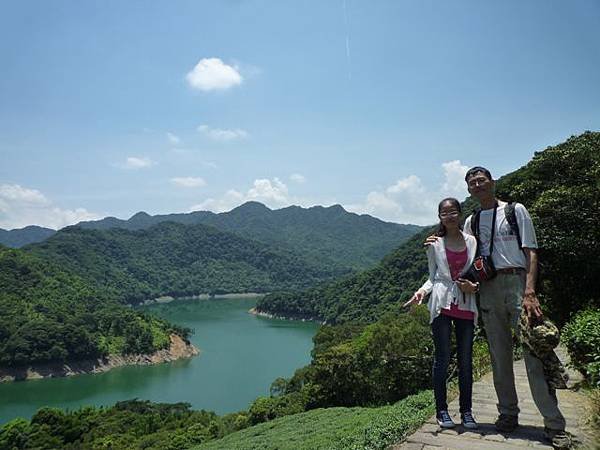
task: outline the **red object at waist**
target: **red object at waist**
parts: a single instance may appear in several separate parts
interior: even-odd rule
[[[472,311],[464,310],[459,309],[457,304],[451,304],[449,309],[443,308],[440,310],[441,314],[445,315],[450,317],[459,319],[474,320],[474,314]]]

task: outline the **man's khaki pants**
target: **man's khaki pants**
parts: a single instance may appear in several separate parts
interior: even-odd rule
[[[519,331],[518,326],[525,284],[525,274],[499,274],[493,280],[482,283],[480,291],[480,308],[490,350],[492,363],[494,384],[498,400],[498,413],[517,416],[519,412],[513,367],[513,339],[511,330],[517,335]],[[524,348],[523,353],[529,384],[534,401],[538,409],[544,418],[545,427],[555,430],[565,430],[565,420],[558,407],[555,390],[549,387],[544,377],[542,361],[534,356]]]

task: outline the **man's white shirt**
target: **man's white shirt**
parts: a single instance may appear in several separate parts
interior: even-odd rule
[[[519,247],[518,241],[505,215],[505,202],[499,202],[497,209],[496,225],[494,233],[494,244],[492,260],[497,269],[513,267],[527,268],[526,258],[524,253]],[[522,247],[527,248],[537,248],[537,241],[533,224],[530,215],[524,206],[519,203],[515,203],[515,214],[521,237]],[[480,241],[480,253],[485,256],[489,256],[491,229],[493,214],[493,208],[481,211],[479,227]],[[473,234],[471,228],[471,222],[473,214],[466,219],[464,227],[464,231],[469,234]]]

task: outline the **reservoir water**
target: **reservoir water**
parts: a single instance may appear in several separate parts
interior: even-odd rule
[[[269,395],[270,384],[276,377],[290,377],[295,370],[310,362],[312,339],[318,327],[316,323],[271,319],[250,315],[247,311],[255,305],[256,299],[221,298],[213,300],[190,299],[148,306],[143,308],[174,323],[196,330],[191,340],[201,353],[198,357],[152,366],[130,366],[117,368],[103,374],[89,374],[63,378],[35,380],[0,384],[0,425],[16,417],[29,418],[39,407],[46,406],[74,409],[84,405],[111,405],[118,401],[135,398],[167,403],[188,402],[195,409],[211,410],[222,414],[247,408],[256,397]]]

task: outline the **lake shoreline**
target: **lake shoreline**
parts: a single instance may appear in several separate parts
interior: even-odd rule
[[[117,355],[110,355],[104,358],[58,363],[35,364],[27,367],[11,368],[0,368],[0,382],[7,382],[72,376],[81,374],[100,373],[106,372],[114,368],[130,365],[154,365],[197,356],[200,352],[194,345],[175,334],[170,334],[170,348],[158,350],[151,354]]]
[[[317,323],[321,325],[326,325],[326,321],[324,321],[318,318],[306,316],[287,316],[279,315],[257,310],[256,308],[251,308],[248,313],[256,316],[263,317],[271,319],[285,320],[289,320],[307,322],[313,322]]]
[[[217,294],[213,295],[205,293],[203,294],[180,296],[175,297],[171,296],[163,296],[146,300],[138,304],[137,306],[144,306],[156,304],[167,304],[174,301],[187,299],[194,300],[204,300],[228,298],[240,299],[247,298],[256,298],[265,296],[268,293],[260,293],[248,292],[246,293],[235,293]]]

